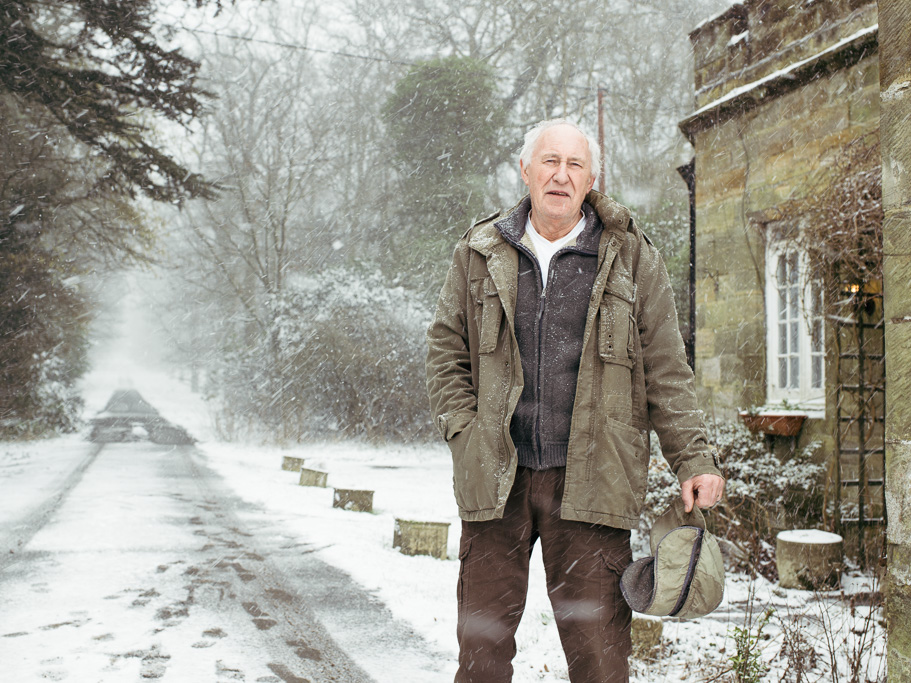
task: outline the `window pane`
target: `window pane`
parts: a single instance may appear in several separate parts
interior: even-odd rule
[[[799,291],[798,287],[789,287],[789,317],[796,320],[799,316],[799,312],[798,308],[799,304]]]
[[[818,355],[814,355],[812,358],[812,389],[822,389],[822,357]]]
[[[790,344],[789,348],[791,353],[795,354],[799,352],[798,338],[800,325],[798,321],[795,320],[790,323]]]
[[[799,389],[799,357],[793,355],[790,359],[790,365],[791,375],[789,379],[790,380],[788,388],[793,389]]]
[[[786,357],[779,357],[778,366],[779,373],[778,384],[779,388],[783,388],[783,389],[788,387],[787,368],[788,370],[788,361]]]
[[[811,345],[813,353],[821,353],[823,350],[823,339],[822,320],[818,319],[815,319],[812,324],[813,333],[811,340]]]
[[[787,337],[787,323],[780,323],[778,327],[779,327],[779,331],[778,350],[779,355],[786,355],[788,350]]]

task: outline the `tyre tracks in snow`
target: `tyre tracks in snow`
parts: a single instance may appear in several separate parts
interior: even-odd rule
[[[0,526],[0,572],[19,560],[19,552],[48,521],[66,500],[70,493],[80,482],[86,470],[90,467],[104,447],[103,443],[90,444],[86,454],[64,478],[54,490],[38,504],[17,517],[5,523],[6,531]]]

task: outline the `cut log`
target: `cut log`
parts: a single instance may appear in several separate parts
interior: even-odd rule
[[[374,491],[370,490],[337,489],[334,489],[333,503],[333,507],[351,511],[364,512],[372,512]]]
[[[637,659],[648,661],[656,658],[663,633],[663,623],[660,618],[648,617],[641,617],[637,615],[632,618],[631,628],[632,648],[632,656]]]
[[[282,466],[282,470],[298,472],[303,468],[305,460],[304,458],[289,456],[283,456]]]
[[[780,532],[776,538],[776,560],[779,576],[780,587],[810,590],[829,590],[839,588],[841,571],[843,566],[843,539],[840,535],[818,530],[791,530]]]
[[[301,468],[300,473],[300,479],[299,483],[301,486],[322,487],[326,487],[327,485],[328,473],[316,470],[305,468]]]
[[[393,541],[393,548],[399,548],[402,553],[408,555],[427,555],[442,559],[447,559],[448,531],[449,523],[403,520],[396,518],[395,523]]]

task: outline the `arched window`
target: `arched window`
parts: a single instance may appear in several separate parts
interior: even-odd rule
[[[823,306],[823,290],[821,283],[808,281],[806,254],[788,241],[769,246],[766,262],[767,365],[767,393],[769,406],[784,401],[800,409],[818,411],[825,410],[825,340]]]

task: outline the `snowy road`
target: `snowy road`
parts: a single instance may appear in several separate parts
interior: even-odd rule
[[[40,680],[123,681],[154,679],[181,681],[342,681],[349,683],[373,680],[345,653],[356,646],[359,657],[382,665],[384,657],[399,667],[429,671],[435,658],[424,641],[342,573],[316,558],[312,547],[282,532],[279,520],[235,496],[194,447],[128,443],[101,445],[73,440],[56,452],[9,449],[0,462],[0,678],[21,683]],[[339,635],[335,640],[322,623],[330,623]]]

